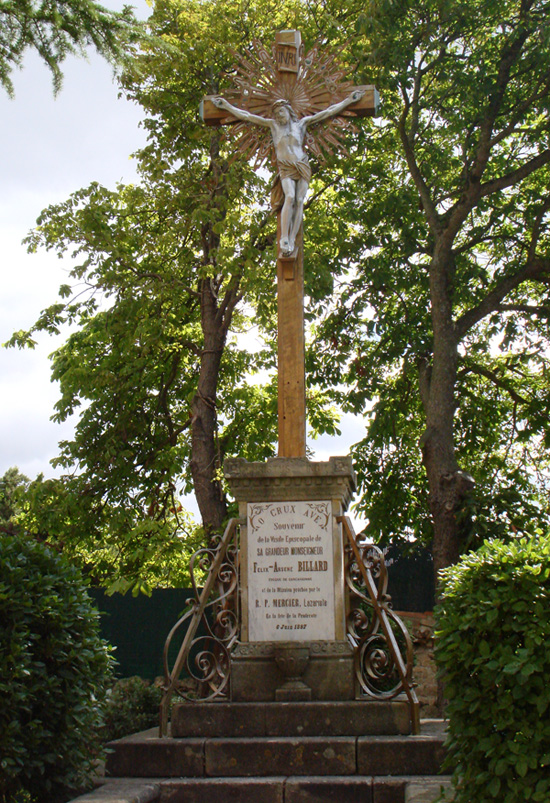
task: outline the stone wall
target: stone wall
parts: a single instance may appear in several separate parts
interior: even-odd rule
[[[437,701],[437,686],[436,667],[433,654],[434,642],[434,618],[431,612],[420,613],[406,612],[395,612],[404,622],[412,636],[415,655],[415,660],[413,674],[416,690],[421,706],[421,717],[427,717],[438,716]]]

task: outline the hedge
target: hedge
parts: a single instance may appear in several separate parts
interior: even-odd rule
[[[39,544],[23,537],[0,535],[0,801],[4,803],[24,799],[53,803],[66,797],[67,790],[78,789],[87,781],[99,751],[103,701],[106,689],[111,681],[109,648],[99,637],[98,614],[92,606],[78,572],[61,558]]]
[[[530,801],[549,802],[550,793],[550,537],[519,539],[511,542],[489,541],[477,552],[469,554],[442,574],[440,603],[436,610],[436,660],[442,673],[448,706],[449,730],[447,767],[452,769],[456,803],[524,803]]]

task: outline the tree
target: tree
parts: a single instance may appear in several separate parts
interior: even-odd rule
[[[220,469],[224,455],[237,454],[260,460],[272,453],[274,438],[274,385],[257,386],[248,377],[273,365],[274,297],[270,264],[275,225],[266,207],[267,181],[233,156],[224,135],[204,128],[195,111],[203,94],[219,92],[234,59],[228,44],[242,50],[255,34],[267,41],[276,27],[301,27],[308,45],[321,35],[348,65],[359,62],[357,81],[377,81],[384,99],[384,116],[375,130],[361,126],[349,140],[350,160],[329,165],[312,180],[306,232],[307,290],[313,300],[307,314],[314,349],[309,350],[310,421],[319,431],[332,428],[327,399],[370,417],[369,433],[355,451],[362,487],[361,505],[373,536],[414,535],[432,543],[436,570],[455,561],[462,548],[484,535],[548,524],[548,323],[548,101],[550,62],[546,0],[499,0],[495,3],[424,0],[420,3],[371,2],[369,8],[281,6],[176,2],[158,2],[151,23],[157,44],[147,45],[123,78],[124,90],[146,110],[150,144],[138,155],[142,184],[110,191],[94,185],[44,213],[29,243],[65,251],[74,247],[78,263],[72,277],[93,289],[88,297],[73,298],[67,285],[33,328],[53,331],[66,319],[78,328],[54,358],[54,371],[61,384],[60,419],[85,402],[75,440],[62,445],[61,464],[78,468],[76,500],[86,499],[90,509],[134,510],[135,520],[170,521],[175,491],[191,477],[207,533],[220,528],[228,512]],[[250,355],[235,336],[253,323],[265,332],[264,348]],[[33,331],[16,335],[13,342],[28,343]],[[237,20],[226,41],[227,19]]]
[[[245,375],[274,365],[275,294],[273,290],[275,220],[267,202],[269,181],[232,153],[231,140],[223,131],[208,131],[196,113],[204,94],[217,94],[229,83],[236,50],[256,37],[269,41],[274,30],[307,21],[306,10],[296,1],[276,4],[268,0],[252,4],[229,0],[225,3],[158,2],[150,22],[154,35],[168,43],[169,49],[144,49],[144,54],[123,77],[124,89],[149,113],[145,125],[150,134],[150,145],[141,154],[143,171],[158,185],[166,181],[181,204],[183,186],[188,191],[184,225],[173,226],[178,243],[181,230],[188,232],[191,258],[191,291],[198,300],[201,327],[200,360],[196,390],[192,397],[190,423],[190,473],[205,529],[218,530],[228,516],[221,474],[222,457],[237,453],[259,460],[275,453],[274,382],[261,391],[247,380]],[[250,327],[253,321],[267,333],[268,346],[256,356],[241,350],[239,358],[233,346],[224,357],[229,330]],[[330,415],[323,414],[323,396],[314,392],[310,396],[313,426],[322,429],[331,426]],[[227,370],[231,376],[222,399],[218,397]],[[220,432],[218,416],[222,416],[228,425]],[[230,36],[226,21],[232,20]],[[260,417],[251,417],[258,410]]]
[[[240,167],[228,168],[227,159],[219,154],[219,134],[210,135],[197,117],[199,83],[181,92],[180,108],[189,119],[188,136],[179,143],[176,156],[165,152],[165,170],[151,179],[144,166],[142,186],[121,187],[115,192],[94,185],[75,194],[66,203],[46,210],[30,243],[33,249],[39,241],[62,253],[71,248],[82,258],[71,275],[75,282],[84,280],[94,292],[73,299],[70,286],[61,289],[69,300],[49,308],[34,328],[54,330],[63,319],[78,323],[78,329],[54,356],[54,377],[61,382],[62,397],[57,406],[61,421],[85,400],[92,403],[82,412],[75,442],[63,444],[58,462],[68,468],[78,462],[97,497],[118,504],[140,488],[139,497],[149,514],[158,517],[175,505],[173,495],[182,473],[185,491],[190,489],[189,470],[206,530],[221,528],[228,512],[219,474],[218,401],[220,386],[227,394],[246,372],[250,359],[235,343],[226,345],[231,353],[223,359],[230,326],[243,293],[243,270],[254,261],[258,272],[249,282],[264,281],[262,253],[270,243],[264,236],[258,250],[255,240],[264,233],[266,210],[261,208],[241,222],[240,213],[249,202],[243,178],[255,182],[253,174],[242,177]],[[179,160],[172,174],[167,162],[170,157]],[[249,244],[243,243],[246,227],[250,233]],[[245,325],[246,315],[236,325]],[[253,398],[254,387],[246,395]]]
[[[99,54],[111,61],[119,61],[126,51],[128,43],[136,39],[138,27],[130,5],[125,7],[121,13],[108,10],[93,0],[0,0],[0,83],[9,94],[13,95],[11,76],[13,69],[21,66],[25,52],[29,49],[35,49],[52,72],[54,91],[58,91],[62,81],[61,65],[68,54],[83,54],[86,47],[93,45]]]
[[[366,440],[356,448],[364,494],[362,504],[372,532],[398,532],[431,538],[436,571],[454,562],[477,526],[479,534],[548,525],[548,367],[548,322],[550,311],[549,199],[550,8],[544,0],[394,2],[371,2],[347,30],[353,49],[373,70],[383,98],[383,119],[361,163],[349,162],[350,175],[365,192],[341,197],[338,213],[349,222],[350,236],[338,256],[348,264],[351,278],[321,330],[337,348],[337,356],[317,350],[317,378],[348,383],[352,389],[345,402],[356,411],[370,407],[371,424]]]
[[[15,520],[19,507],[18,500],[19,494],[28,487],[29,479],[19,471],[17,467],[12,467],[6,471],[0,479],[0,533],[4,533],[10,535],[15,535],[17,531],[17,526]]]
[[[249,381],[252,373],[274,367],[274,256],[275,221],[268,206],[268,179],[232,157],[230,143],[221,132],[208,130],[197,114],[202,95],[219,91],[220,79],[236,59],[229,47],[266,23],[265,37],[271,36],[272,17],[284,13],[260,2],[243,16],[230,1],[223,7],[218,3],[158,4],[151,21],[157,44],[144,52],[122,79],[128,95],[143,104],[150,143],[138,156],[141,184],[109,190],[94,184],[44,211],[28,241],[31,251],[42,245],[75,256],[70,285],[61,287],[59,302],[47,308],[31,330],[15,334],[11,344],[32,345],[33,331],[56,332],[63,321],[73,324],[75,330],[53,357],[53,375],[62,388],[56,414],[60,421],[81,407],[74,440],[63,443],[57,463],[70,472],[62,482],[33,487],[26,523],[29,532],[55,534],[65,547],[78,542],[81,553],[104,545],[117,552],[123,576],[137,578],[133,555],[158,556],[163,536],[190,535],[179,498],[181,491],[195,491],[207,539],[223,526],[229,512],[221,471],[224,456],[238,454],[260,460],[273,454],[276,435],[276,387],[272,376],[262,385]],[[310,393],[312,423],[319,431],[334,426],[322,392]],[[239,336],[254,325],[263,327],[267,342],[256,353],[243,346]],[[231,43],[224,37],[228,17],[235,18]],[[320,298],[331,286],[320,282],[314,293]],[[279,28],[288,25],[280,16]]]

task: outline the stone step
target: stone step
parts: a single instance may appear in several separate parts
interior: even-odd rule
[[[122,777],[185,777],[189,778],[214,777],[318,776],[389,775],[433,775],[438,773],[444,756],[443,734],[431,734],[416,736],[246,737],[224,738],[158,738],[156,728],[111,743],[106,765],[107,775]]]
[[[400,699],[393,701],[290,702],[246,703],[215,702],[211,703],[178,703],[173,708],[171,718],[171,732],[173,737],[216,737],[315,736],[403,735],[411,733],[410,709],[407,700]]]
[[[159,803],[259,803],[345,803],[432,803],[439,795],[441,787],[448,786],[449,779],[423,779],[421,783],[411,778],[386,778],[362,776],[340,777],[321,776],[304,778],[290,776],[285,778],[276,777],[272,778],[231,779],[226,778],[166,781],[161,784]]]
[[[391,777],[387,778],[359,776],[339,777],[306,777],[269,778],[158,779],[154,780],[111,779],[99,788],[76,799],[71,803],[259,803],[357,803],[434,803],[438,800],[441,788],[450,788],[450,777]]]

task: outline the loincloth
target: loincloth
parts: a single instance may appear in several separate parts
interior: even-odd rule
[[[279,160],[277,162],[279,175],[281,179],[292,178],[290,179],[298,180],[302,179],[308,182],[311,180],[311,169],[306,158],[302,160],[293,161]]]
[[[277,160],[278,172],[271,189],[271,207],[273,211],[278,211],[282,206],[284,202],[284,192],[282,187],[281,180],[289,178],[297,181],[304,180],[309,184],[312,175],[310,166],[307,158],[293,162],[282,160]]]

